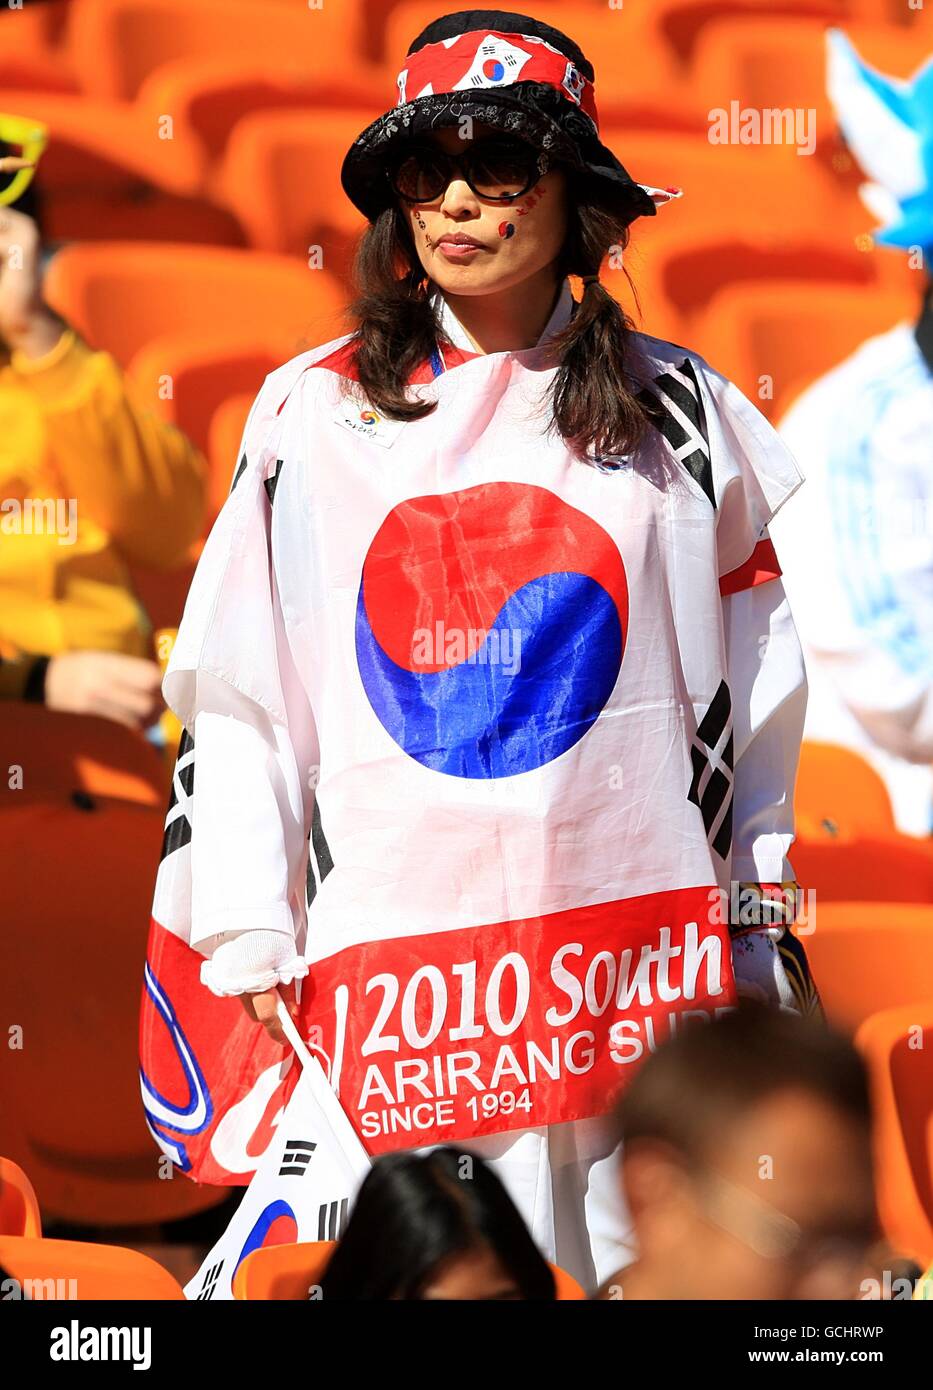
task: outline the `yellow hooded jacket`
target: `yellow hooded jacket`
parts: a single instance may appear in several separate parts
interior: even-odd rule
[[[201,532],[205,517],[206,465],[200,453],[181,432],[134,402],[116,362],[107,353],[93,350],[68,328],[51,351],[38,359],[16,353],[0,357],[0,658],[0,697],[17,697],[32,665],[15,657],[78,650],[96,650],[153,656],[149,621],[132,590],[129,563],[165,570],[179,564]]]

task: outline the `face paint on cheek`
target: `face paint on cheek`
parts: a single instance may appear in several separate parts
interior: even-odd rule
[[[427,231],[427,226],[419,210],[415,207],[414,212],[414,216],[419,228],[425,233],[425,242],[428,248],[433,250],[435,245]]]
[[[536,189],[533,189],[518,210],[518,216],[525,216],[538,204],[545,193],[546,189],[543,185],[539,185]]]
[[[508,239],[512,237],[516,231],[514,224],[504,221],[499,224],[498,231],[501,238]]]

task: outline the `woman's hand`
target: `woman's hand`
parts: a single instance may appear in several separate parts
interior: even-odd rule
[[[288,1042],[277,1014],[277,1009],[280,998],[284,1001],[291,1017],[297,1020],[298,1008],[296,993],[296,984],[292,982],[266,991],[240,995],[241,1002],[251,1020],[262,1025],[274,1042],[284,1045]]]
[[[160,667],[153,661],[120,653],[93,651],[78,651],[59,654],[51,659],[45,678],[45,705],[50,709],[68,713],[95,715],[112,719],[131,728],[141,729],[156,721],[162,709]]]

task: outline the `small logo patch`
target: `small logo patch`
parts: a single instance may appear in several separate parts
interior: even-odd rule
[[[371,407],[351,399],[343,402],[334,417],[337,424],[360,437],[385,448],[391,447],[398,435],[407,422],[388,419]]]

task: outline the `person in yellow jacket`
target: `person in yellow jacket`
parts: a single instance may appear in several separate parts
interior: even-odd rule
[[[0,699],[35,699],[54,709],[107,716],[139,728],[154,722],[161,707],[161,669],[154,659],[150,624],[132,589],[128,564],[167,569],[179,563],[203,528],[206,504],[206,466],[201,455],[182,433],[133,401],[114,358],[89,346],[42,301],[39,227],[20,204],[0,207]]]

